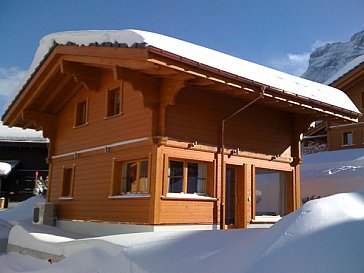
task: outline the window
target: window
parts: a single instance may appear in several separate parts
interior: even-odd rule
[[[114,160],[112,188],[112,195],[135,194],[149,194],[148,175],[148,160],[140,160],[125,162],[121,162]]]
[[[82,100],[84,101],[77,102],[76,106],[75,119],[75,125],[76,127],[79,126],[87,124],[87,123],[88,105],[87,100]]]
[[[184,193],[193,194],[206,195],[207,191],[206,187],[207,185],[207,164],[205,163],[190,162],[186,161],[170,160],[168,170],[168,193]]]
[[[343,145],[345,145],[349,146],[353,145],[353,136],[352,132],[344,132],[343,135]]]
[[[62,184],[61,196],[64,197],[71,197],[72,195],[74,179],[74,166],[70,168],[66,167],[63,167]]]
[[[255,187],[256,189],[255,204],[256,212],[255,216],[281,216],[286,214],[286,193],[287,173],[280,171],[261,169],[256,168],[256,183]]]
[[[364,92],[362,92],[361,95],[361,107],[364,108]]]
[[[116,88],[114,89],[108,90],[107,95],[107,117],[109,117],[121,114],[122,112],[122,96],[120,88]]]

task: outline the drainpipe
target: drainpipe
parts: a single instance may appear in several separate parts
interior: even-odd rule
[[[225,135],[225,122],[232,118],[238,114],[252,105],[259,100],[264,97],[264,93],[266,88],[268,88],[266,86],[262,86],[261,88],[261,92],[259,96],[243,106],[225,118],[221,121],[221,152],[220,150],[221,156],[221,195],[220,216],[220,228],[221,230],[225,228],[225,203],[226,197],[225,188],[226,190],[225,183],[225,171],[224,162],[225,138],[224,133]]]

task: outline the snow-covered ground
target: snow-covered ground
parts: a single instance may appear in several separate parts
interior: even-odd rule
[[[343,193],[307,202],[298,210],[290,214],[269,229],[249,229],[241,230],[138,233],[89,238],[85,235],[67,232],[54,227],[30,225],[33,204],[41,200],[33,198],[15,208],[0,212],[0,235],[7,236],[11,227],[9,243],[64,257],[61,261],[55,262],[52,255],[43,260],[13,252],[5,253],[0,256],[0,273],[15,272],[67,272],[88,273],[95,272],[106,273],[121,272],[126,273],[159,272],[203,272],[214,273],[229,272],[252,273],[276,272],[283,273],[287,272],[313,273],[317,272],[344,273],[364,273],[364,190],[351,193]],[[363,176],[363,150],[352,150],[340,156],[334,153],[323,153],[309,159],[305,158],[306,165],[303,169],[303,176],[316,178],[324,173],[333,178],[349,184]]]
[[[351,192],[364,190],[364,148],[359,149],[353,149],[338,151],[318,152],[320,153],[305,155],[303,158],[303,164],[301,168],[301,195],[304,200],[330,195],[343,192]]]

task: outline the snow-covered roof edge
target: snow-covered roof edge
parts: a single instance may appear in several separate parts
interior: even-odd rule
[[[43,132],[41,131],[37,131],[32,129],[10,128],[6,126],[0,121],[0,142],[16,142],[37,143],[48,143],[49,141],[48,139],[43,137]]]
[[[330,85],[341,78],[346,75],[359,66],[359,65],[364,64],[364,55],[360,55],[362,56],[357,57],[351,61],[343,67],[327,80],[323,84]]]
[[[294,94],[318,101],[357,113],[361,113],[345,93],[335,88],[301,78],[247,61],[210,49],[170,37],[154,33],[137,30],[117,30],[101,31],[93,30],[89,31],[63,32],[50,34],[42,38],[31,65],[23,79],[16,88],[11,98],[6,106],[5,116],[11,106],[30,80],[51,50],[57,45],[70,45],[88,46],[92,45],[111,46],[121,44],[131,47],[145,47],[152,46],[197,62],[244,78]]]

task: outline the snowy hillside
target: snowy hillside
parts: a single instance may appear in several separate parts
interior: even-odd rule
[[[348,63],[359,56],[364,54],[364,30],[353,35],[348,42],[341,42],[329,43],[323,46],[316,49],[311,53],[309,61],[309,66],[305,73],[301,77],[321,83],[323,83],[336,73],[340,69]]]
[[[303,164],[301,168],[301,196],[303,200],[312,199],[321,196],[326,196],[342,192],[348,192],[364,190],[364,148],[360,149],[354,149],[338,151],[329,151],[306,155],[303,158]]]

